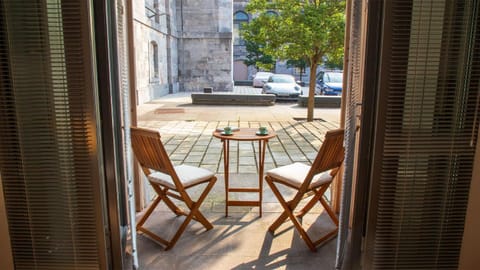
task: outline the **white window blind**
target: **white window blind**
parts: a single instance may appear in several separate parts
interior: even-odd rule
[[[97,135],[97,103],[92,56],[89,1],[62,1],[58,0],[32,1],[5,0],[0,5],[0,170],[15,269],[103,269],[107,268],[104,223],[102,212],[102,193],[101,149]]]
[[[371,190],[366,237],[366,257],[364,269],[457,269],[473,165],[476,137],[478,130],[478,100],[480,81],[480,58],[478,18],[479,1],[417,0],[392,0],[384,2],[385,8],[380,69],[380,82],[378,92],[373,164],[371,178]]]

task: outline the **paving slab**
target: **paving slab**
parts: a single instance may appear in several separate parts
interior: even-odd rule
[[[291,224],[287,222],[280,227],[275,234],[268,233],[268,228],[281,213],[280,206],[269,189],[264,187],[263,217],[258,217],[258,208],[240,207],[229,207],[229,217],[224,217],[224,210],[223,177],[220,176],[214,189],[208,196],[200,210],[215,227],[207,232],[199,223],[192,221],[173,249],[165,251],[163,247],[141,233],[137,238],[141,269],[207,269],[333,269],[336,243],[335,239],[328,242],[315,252],[310,251]],[[174,234],[173,229],[180,225],[185,217],[177,217],[170,212],[165,205],[160,204],[145,225],[153,231],[163,236],[167,237]],[[311,237],[317,238],[334,226],[321,207],[316,207],[303,218],[303,223]],[[235,174],[231,177],[232,182],[238,181],[240,187],[250,181],[256,182],[256,174]],[[235,194],[232,198],[251,199],[243,194]],[[199,193],[193,192],[193,198]]]
[[[311,164],[321,146],[324,134],[329,130],[339,127],[340,109],[314,109],[316,121],[310,122],[294,120],[306,118],[306,108],[300,107],[294,102],[281,102],[269,107],[249,106],[219,106],[191,105],[190,93],[181,93],[166,96],[138,107],[138,126],[159,130],[167,152],[175,165],[188,164],[209,169],[217,174],[218,180],[202,206],[202,211],[213,224],[215,228],[207,232],[197,222],[192,222],[175,247],[169,251],[164,251],[162,246],[141,235],[137,238],[141,269],[163,269],[166,265],[171,269],[333,269],[336,245],[335,240],[329,242],[315,253],[310,252],[290,223],[286,223],[278,230],[283,232],[273,236],[266,229],[281,212],[281,207],[265,182],[263,186],[263,218],[258,218],[258,207],[229,207],[230,217],[224,217],[225,203],[223,156],[222,144],[219,139],[213,137],[212,133],[217,127],[236,126],[241,128],[266,126],[277,133],[277,137],[270,140],[266,150],[265,170],[289,164],[295,161]],[[258,167],[256,163],[258,156],[258,144],[250,142],[232,142],[230,146],[230,183],[242,186],[258,184]],[[160,206],[155,211],[151,225],[163,233],[171,233],[172,222],[178,223],[182,219],[170,216],[165,206]],[[316,206],[304,221],[312,226],[310,230],[313,234],[319,234],[332,226],[320,206]],[[254,93],[260,89],[236,86],[234,90],[243,93]],[[242,194],[233,194],[233,196],[254,196]],[[192,196],[199,193],[194,191]]]

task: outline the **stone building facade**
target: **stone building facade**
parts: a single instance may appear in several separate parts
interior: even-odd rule
[[[212,87],[217,91],[233,91],[232,64],[232,0],[142,0],[133,2],[134,45],[137,99],[139,105],[170,93],[202,91],[204,87]]]
[[[133,1],[134,49],[136,64],[135,68],[136,74],[136,81],[137,99],[139,104],[147,102],[167,94],[180,91],[178,73],[178,55],[177,50],[178,38],[176,25],[174,20],[176,17],[175,0],[156,0],[147,0],[145,1]]]
[[[181,88],[185,91],[201,91],[205,87],[213,87],[214,91],[233,91],[232,63],[232,0],[179,0],[177,3],[177,24],[180,38],[178,50],[179,52],[179,64],[180,82]]]

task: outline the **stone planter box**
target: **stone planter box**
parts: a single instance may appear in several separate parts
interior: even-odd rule
[[[340,108],[341,106],[341,96],[315,96],[315,103],[314,107],[317,108]],[[308,100],[308,96],[300,96],[298,100],[298,105],[302,107],[307,107]]]
[[[192,104],[205,105],[242,105],[269,106],[274,105],[275,101],[275,95],[269,94],[248,94],[210,93],[192,93],[191,96],[192,100]]]

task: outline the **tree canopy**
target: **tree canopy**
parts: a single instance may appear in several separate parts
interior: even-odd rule
[[[249,40],[245,40],[245,44],[247,53],[246,58],[244,61],[245,65],[249,66],[253,65],[257,70],[273,70],[275,65],[276,61],[271,55],[265,54],[262,50],[263,46],[260,44]]]
[[[313,118],[314,98],[317,66],[325,61],[339,65],[343,58],[343,48],[345,17],[345,0],[250,0],[245,10],[255,16],[251,21],[243,26],[243,35],[246,40],[263,45],[262,52],[282,60],[295,59],[305,59],[310,67],[310,78],[307,120],[312,122]]]

